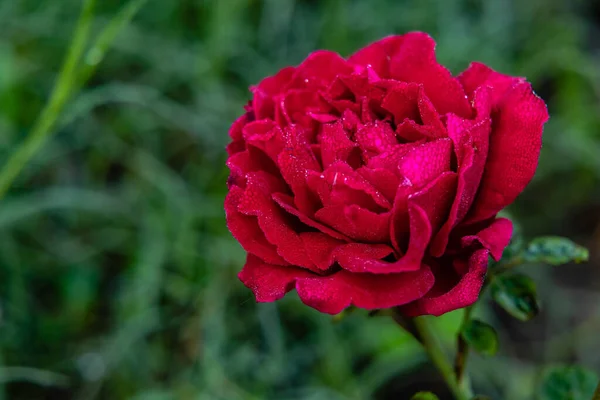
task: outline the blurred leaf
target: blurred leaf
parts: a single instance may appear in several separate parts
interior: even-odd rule
[[[577,366],[555,366],[547,369],[542,376],[538,396],[540,400],[591,400],[598,382],[598,375],[593,371]]]
[[[577,263],[588,261],[589,257],[589,252],[585,247],[581,246],[566,238],[550,236],[539,237],[530,242],[523,255],[523,259],[528,262],[545,263],[552,265],[559,265],[568,263],[573,261]]]
[[[495,277],[492,281],[491,286],[491,293],[494,300],[506,311],[514,317],[522,321],[527,321],[534,317],[539,312],[539,305],[537,297],[535,282],[530,277],[520,274],[515,274],[511,275],[504,275]]]
[[[474,397],[473,396],[472,400],[493,400],[490,397],[482,395],[478,395]]]
[[[492,356],[496,354],[499,346],[498,338],[495,329],[485,322],[475,319],[470,319],[465,325],[461,331],[461,335],[465,341],[479,353],[488,356]]]
[[[412,400],[439,400],[438,396],[431,392],[426,392],[422,391],[415,394],[411,399]]]

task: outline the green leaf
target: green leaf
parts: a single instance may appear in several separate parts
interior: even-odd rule
[[[468,344],[479,353],[488,356],[492,356],[496,354],[499,346],[498,338],[496,332],[492,326],[482,321],[475,319],[470,319],[464,326],[461,331],[461,335],[464,340]]]
[[[560,265],[572,262],[581,263],[589,260],[589,252],[585,247],[581,246],[566,238],[560,237],[547,236],[545,237],[539,237],[530,242],[523,255],[523,259],[528,262],[545,263],[552,265]]]
[[[593,371],[577,366],[555,366],[549,368],[543,373],[539,389],[538,398],[541,400],[590,400],[598,383],[598,375]]]
[[[491,293],[494,300],[506,311],[512,316],[522,321],[527,321],[534,317],[539,311],[539,305],[537,297],[535,282],[526,275],[518,274],[504,275],[495,277],[491,283]]]
[[[426,392],[422,391],[417,393],[410,399],[413,400],[439,400],[438,396],[431,392]]]
[[[482,395],[477,395],[470,400],[493,400],[490,397]]]

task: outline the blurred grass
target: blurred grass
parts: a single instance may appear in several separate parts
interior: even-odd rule
[[[491,361],[474,357],[472,378],[477,388],[497,398],[529,399],[540,365],[552,361],[578,361],[597,369],[600,365],[594,334],[600,329],[599,292],[596,249],[600,246],[600,110],[599,5],[593,1],[543,0],[407,0],[403,1],[211,0],[149,1],[131,23],[125,27],[87,85],[67,106],[55,134],[23,171],[0,206],[0,395],[7,399],[312,399],[393,399],[438,384],[434,371],[422,368],[426,358],[414,343],[389,321],[356,312],[338,323],[303,306],[293,294],[277,304],[257,305],[235,276],[243,262],[243,252],[226,230],[222,205],[227,174],[224,164],[228,127],[249,98],[247,87],[288,64],[297,64],[313,49],[328,48],[346,55],[383,35],[425,29],[437,39],[438,59],[457,74],[475,59],[505,73],[526,76],[549,105],[552,118],[547,127],[539,171],[533,183],[509,211],[521,221],[527,234],[551,233],[568,235],[592,247],[593,264],[555,270],[533,268],[546,309],[533,323],[523,326],[506,321],[496,309],[484,308],[480,311],[499,328],[502,339],[501,356]],[[81,1],[1,0],[0,7],[0,159],[3,163],[25,137],[48,97],[73,31]],[[99,1],[92,30],[95,37],[122,7],[122,0]],[[460,317],[454,313],[440,320],[449,341]]]

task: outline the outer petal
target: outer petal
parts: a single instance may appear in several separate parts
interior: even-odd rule
[[[244,215],[237,210],[238,206],[243,195],[243,189],[233,185],[225,200],[225,207],[227,223],[228,227],[232,234],[238,241],[246,251],[259,257],[271,264],[284,265],[289,265],[276,251],[276,246],[267,241],[264,234],[260,228],[256,217]]]
[[[419,83],[423,85],[427,95],[441,114],[451,112],[464,117],[469,117],[472,113],[463,88],[457,79],[452,76],[450,72],[436,61],[434,40],[428,34],[417,32],[413,32],[400,37],[401,41],[395,52],[391,54],[390,65],[390,74],[392,78],[402,81]]]
[[[493,88],[492,95],[492,102],[496,104],[502,99],[508,89],[515,85],[515,84],[525,82],[524,78],[510,76],[499,73],[481,63],[473,62],[458,78],[469,98],[473,98],[477,89],[483,86],[488,86]]]
[[[245,266],[237,276],[244,285],[253,291],[257,302],[271,302],[281,299],[288,292],[293,289],[297,280],[303,278],[309,278],[314,275],[306,270],[287,266],[283,267],[266,263],[259,258],[251,254],[248,254]]]
[[[518,194],[520,194],[533,177],[537,166],[541,146],[543,126],[548,119],[548,114],[545,103],[535,95],[528,83],[519,83],[508,91],[492,117],[493,124],[488,157],[479,192],[469,216],[467,218],[469,223],[481,221],[491,217],[514,201]]]
[[[295,68],[291,67],[287,67],[278,72],[276,75],[266,78],[257,85],[252,87],[251,90],[253,94],[252,109],[257,119],[270,118],[274,118],[274,112],[275,104],[273,98],[276,95],[283,92],[288,86],[293,74],[294,74]]]
[[[327,88],[339,74],[351,74],[354,70],[353,66],[338,54],[332,51],[320,50],[312,53],[297,67],[290,86],[297,88],[306,88],[315,90]]]
[[[424,265],[419,271],[388,275],[356,274],[343,270],[326,277],[305,278],[297,280],[296,288],[301,300],[306,304],[322,312],[330,314],[337,314],[350,305],[366,309],[382,309],[406,304],[422,297],[433,285],[433,276],[429,268]]]
[[[441,270],[435,274],[436,283],[430,293],[416,301],[401,308],[405,314],[411,316],[424,315],[429,314],[438,316],[450,311],[468,306],[474,303],[478,298],[486,274],[488,263],[488,251],[484,249],[476,251],[472,254],[468,261],[468,272],[457,281],[454,285],[449,287],[448,283],[452,282],[452,278],[443,275]],[[447,269],[448,266],[441,266]]]

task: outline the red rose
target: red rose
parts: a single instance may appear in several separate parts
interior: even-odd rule
[[[541,146],[542,128],[548,117],[546,106],[524,79],[500,74],[477,62],[456,78],[435,60],[434,41],[425,33],[410,33],[377,41],[345,59],[330,51],[315,51],[299,66],[286,68],[252,88],[253,96],[246,113],[231,125],[227,164],[231,171],[225,205],[228,228],[249,254],[239,277],[261,303],[279,299],[295,287],[302,302],[322,312],[334,314],[351,305],[369,310],[401,306],[407,315],[440,314],[472,304],[477,299],[487,268],[489,255],[498,260],[511,237],[512,222],[495,216],[525,188],[535,171]]]

